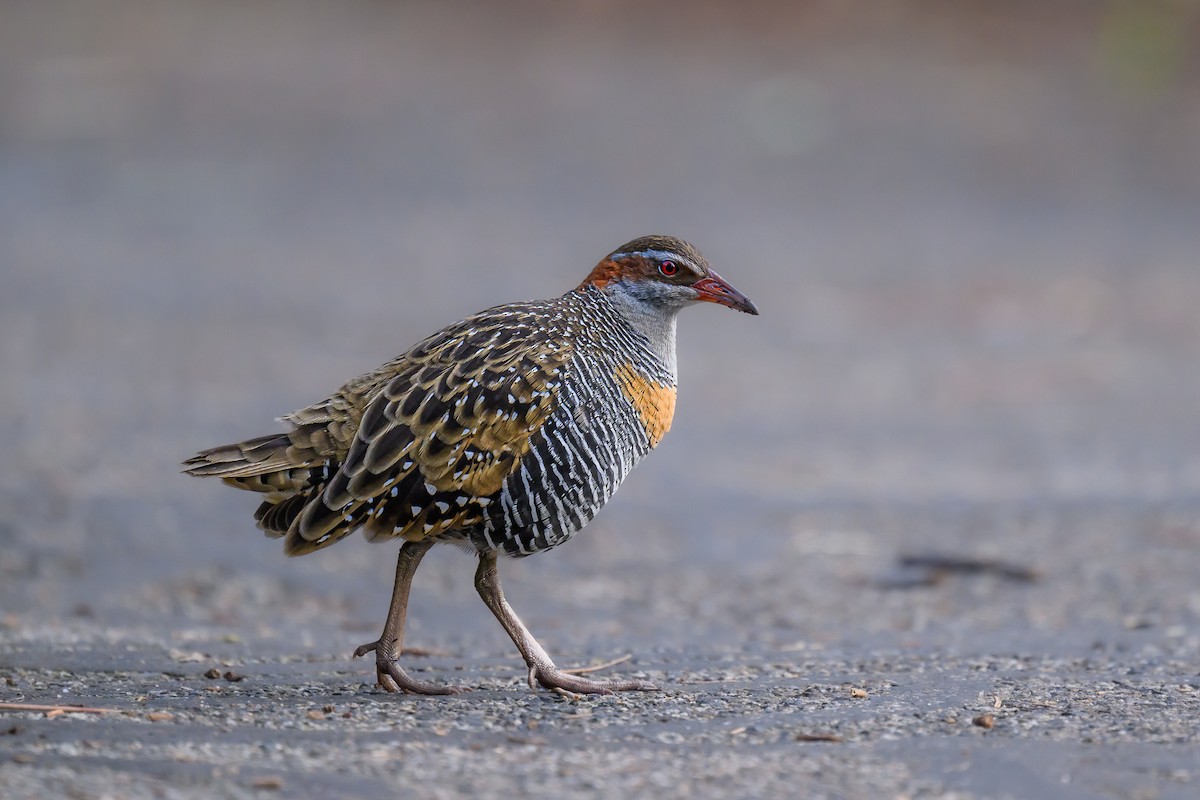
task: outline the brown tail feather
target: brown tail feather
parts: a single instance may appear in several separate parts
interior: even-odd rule
[[[183,463],[185,473],[200,476],[219,477],[225,483],[236,488],[262,493],[267,496],[254,515],[259,527],[269,536],[278,538],[286,534],[311,498],[319,497],[330,474],[336,470],[336,462],[296,443],[297,431],[255,438],[202,451]],[[305,542],[293,544],[289,536],[288,554],[299,554],[320,548],[323,544]]]
[[[287,415],[280,420],[291,425],[290,431],[255,438],[202,451],[183,463],[185,474],[220,478],[228,485],[262,494],[264,501],[254,514],[259,526],[269,536],[289,535],[285,550],[292,556],[318,549],[343,537],[362,520],[347,521],[343,510],[329,526],[329,534],[317,542],[294,535],[301,512],[310,501],[320,497],[330,476],[336,473],[354,438],[367,397],[380,389],[390,375],[385,371],[378,371],[351,382],[326,400]]]
[[[263,475],[291,467],[312,465],[307,463],[298,462],[292,449],[292,442],[289,434],[281,433],[256,438],[237,443],[224,445],[203,451],[182,463],[187,474],[231,478]]]
[[[277,502],[295,493],[306,491],[332,467],[332,460],[306,447],[297,445],[297,432],[274,434],[205,450],[183,462],[184,472],[191,475],[220,478],[228,485],[241,489],[267,494],[271,501]]]

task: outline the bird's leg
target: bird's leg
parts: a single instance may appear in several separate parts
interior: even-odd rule
[[[398,689],[408,693],[434,695],[448,695],[466,691],[463,687],[438,685],[413,679],[399,666],[398,661],[402,646],[411,581],[419,564],[433,542],[406,542],[400,547],[392,599],[383,632],[377,641],[359,646],[354,653],[355,658],[374,651],[376,655],[376,668],[378,684],[387,691],[394,692]]]
[[[534,689],[540,684],[548,689],[584,694],[603,694],[628,690],[651,691],[658,689],[652,683],[638,680],[595,680],[572,675],[557,668],[550,657],[522,622],[504,597],[497,570],[497,554],[493,551],[481,552],[475,582],[476,588],[484,602],[496,617],[518,648],[529,668],[529,685]]]

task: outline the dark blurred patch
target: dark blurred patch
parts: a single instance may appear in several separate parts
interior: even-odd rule
[[[936,554],[910,554],[898,556],[895,570],[878,579],[875,585],[885,589],[904,589],[935,586],[954,576],[995,576],[1005,580],[1023,583],[1033,583],[1041,578],[1040,572],[1034,568],[1011,562],[993,559],[964,557]]]

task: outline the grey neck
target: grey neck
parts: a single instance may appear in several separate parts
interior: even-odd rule
[[[677,377],[676,336],[676,325],[679,308],[667,308],[629,292],[619,291],[605,292],[614,307],[634,330],[646,337],[651,350],[673,379]]]

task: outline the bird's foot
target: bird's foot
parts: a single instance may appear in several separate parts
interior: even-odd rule
[[[388,652],[388,648],[382,647],[378,641],[360,645],[354,652],[354,657],[360,657],[374,651],[376,655],[376,672],[378,685],[388,692],[402,691],[406,693],[426,695],[453,695],[469,691],[469,688],[461,686],[436,684],[411,678],[399,665],[396,654]]]
[[[551,664],[546,665],[536,664],[530,667],[528,681],[531,688],[536,690],[539,684],[543,687],[561,694],[575,695],[596,694],[611,694],[618,691],[658,691],[658,687],[650,682],[636,679],[620,680],[598,680],[581,677],[555,667]]]

